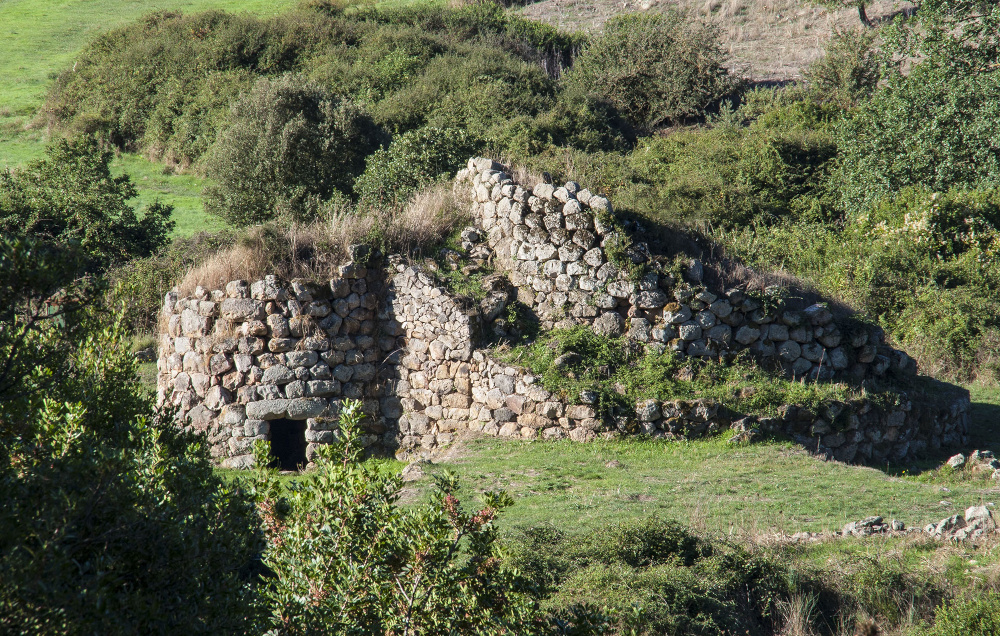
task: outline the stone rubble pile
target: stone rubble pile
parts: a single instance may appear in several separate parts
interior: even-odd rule
[[[872,516],[846,524],[840,531],[829,533],[799,532],[788,537],[794,542],[817,541],[833,538],[845,538],[850,537],[863,538],[875,535],[894,535],[923,533],[938,540],[959,542],[980,540],[997,531],[997,525],[988,506],[971,506],[963,514],[953,515],[945,518],[936,523],[929,524],[922,529],[908,528],[903,522],[894,519],[887,522],[880,516]]]
[[[1000,480],[1000,461],[994,455],[992,451],[986,450],[975,450],[967,456],[960,453],[951,457],[946,461],[946,465],[955,470],[969,470],[974,473],[990,473],[992,479],[996,480]]]

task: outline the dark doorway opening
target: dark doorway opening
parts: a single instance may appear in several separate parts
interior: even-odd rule
[[[270,421],[270,440],[272,460],[269,466],[281,470],[296,470],[306,465],[306,449],[307,443],[305,438],[306,424],[305,420],[296,420],[280,419]]]

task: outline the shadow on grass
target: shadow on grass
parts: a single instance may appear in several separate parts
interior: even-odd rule
[[[971,418],[970,429],[970,449],[989,449],[1000,454],[1000,403],[983,399],[979,400],[974,399],[971,405],[970,414]]]

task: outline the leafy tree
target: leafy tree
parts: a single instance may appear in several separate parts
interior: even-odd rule
[[[103,313],[89,306],[94,297],[70,280],[58,251],[38,251],[23,239],[0,244],[0,298],[6,311],[0,316],[0,360],[7,360],[0,398],[0,633],[105,634],[246,633],[255,632],[254,563],[261,548],[253,502],[214,476],[203,440],[175,429],[168,414],[156,414],[151,397],[138,383],[136,366],[122,321],[102,327]]]
[[[475,513],[466,512],[456,497],[457,479],[448,475],[439,479],[429,507],[403,510],[397,504],[401,482],[398,477],[359,461],[363,449],[358,442],[357,426],[363,415],[360,402],[347,400],[342,404],[338,443],[323,449],[317,469],[283,495],[273,469],[257,468],[253,484],[263,516],[269,545],[263,561],[275,573],[264,593],[271,610],[271,633],[293,635],[320,634],[534,634],[533,607],[522,579],[505,567],[498,549],[495,520],[499,512],[513,502],[504,493],[485,493],[485,505]],[[254,452],[258,467],[267,465],[267,445],[260,442]]]
[[[991,73],[997,70],[1000,63],[1000,4],[980,0],[923,0],[920,5],[916,20],[898,24],[893,35],[900,52],[925,58],[925,62],[949,68],[960,74],[979,73]]]
[[[46,158],[31,163],[22,169],[9,169],[0,173],[0,234],[7,236],[30,236],[54,246],[74,242],[84,255],[84,269],[92,272],[136,257],[147,256],[167,243],[174,224],[170,219],[173,207],[156,202],[152,204],[141,214],[127,202],[138,194],[128,175],[112,176],[110,168],[112,152],[101,150],[93,138],[84,137],[71,141],[59,140],[48,148]]]
[[[672,11],[667,13],[627,14],[613,18],[606,23],[604,33],[591,41],[564,77],[566,84],[579,90],[599,96],[611,104],[637,128],[649,130],[666,123],[675,123],[688,118],[702,116],[710,106],[732,92],[738,86],[738,80],[729,74],[723,65],[724,56],[713,28],[687,20],[683,14]]]
[[[207,160],[208,172],[218,183],[206,189],[206,209],[235,224],[244,225],[260,223],[280,215],[301,220],[315,217],[323,202],[340,193],[349,194],[355,178],[363,171],[365,157],[381,145],[383,138],[381,131],[363,110],[349,101],[332,95],[318,85],[295,75],[286,75],[274,80],[265,78],[258,81],[251,92],[234,105],[229,125],[220,132]]]
[[[83,264],[78,250],[51,247],[29,237],[0,238],[0,364],[0,404],[18,401],[20,410],[24,412],[36,393],[59,381],[69,372],[70,355],[74,343],[84,336],[86,325],[81,319],[83,311],[92,300],[95,291],[89,282],[75,278]],[[62,332],[59,338],[50,337],[53,328]],[[11,426],[12,422],[8,420],[0,423]]]

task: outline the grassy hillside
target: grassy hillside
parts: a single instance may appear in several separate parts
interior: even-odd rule
[[[38,2],[34,0],[7,0],[0,5],[0,24],[4,32],[0,42],[0,118],[22,117],[32,114],[42,100],[55,74],[70,64],[73,58],[85,44],[101,33],[125,24],[153,11],[177,11],[192,12],[217,9],[239,12],[244,11],[260,15],[276,14],[296,4],[296,0],[76,0],[49,2]]]
[[[133,21],[152,11],[176,11],[193,12],[217,9],[238,12],[244,11],[263,16],[279,13],[296,4],[297,0],[79,0],[52,2],[39,2],[32,0],[6,0],[0,4],[0,144],[0,167],[21,165],[44,155],[45,133],[32,125],[32,119],[57,74],[69,66],[85,44],[100,34]],[[156,198],[175,207],[175,236],[187,236],[197,231],[218,229],[222,223],[205,215],[202,208],[200,196],[205,180],[193,176],[164,174],[162,166],[135,155],[122,155],[115,168],[132,176],[140,191],[139,204],[144,206]]]

